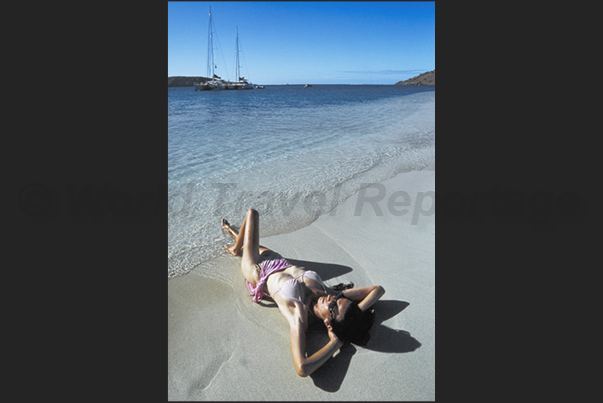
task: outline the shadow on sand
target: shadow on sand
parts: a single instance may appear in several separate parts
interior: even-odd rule
[[[411,336],[409,332],[402,330],[389,328],[381,323],[398,314],[408,306],[408,302],[393,300],[381,300],[374,304],[374,324],[370,331],[371,337],[369,341],[365,346],[357,347],[350,343],[345,343],[338,353],[310,376],[316,386],[328,392],[335,392],[339,390],[347,372],[352,358],[358,348],[362,348],[385,353],[402,353],[411,352],[420,347],[421,343]],[[308,340],[307,344],[308,356],[324,346],[329,340],[326,330],[322,324],[315,323],[308,331]]]
[[[287,258],[288,261],[294,265],[301,267],[307,270],[311,270],[316,272],[324,282],[335,277],[341,276],[352,271],[352,269],[348,266],[341,265],[329,263],[322,263],[310,261],[291,259]]]
[[[345,343],[336,355],[330,359],[310,376],[316,386],[328,392],[335,392],[339,390],[344,379],[352,359],[358,348],[363,348],[384,353],[404,353],[411,352],[420,347],[421,343],[411,336],[409,332],[398,329],[393,329],[381,323],[395,316],[404,310],[410,303],[396,300],[379,300],[373,305],[374,311],[374,322],[370,331],[371,337],[366,346],[358,347],[350,343]],[[324,281],[341,276],[352,271],[350,267],[342,265],[301,260],[287,258],[288,261],[297,266],[317,272]],[[308,327],[307,338],[307,352],[308,356],[313,354],[327,344],[329,340],[326,328],[323,323],[314,323]],[[276,304],[268,297],[266,301],[260,301],[261,306],[277,308]]]
[[[411,336],[409,332],[398,329],[393,329],[381,323],[395,316],[404,310],[409,304],[409,302],[393,300],[379,300],[373,305],[374,311],[374,324],[370,331],[371,337],[369,341],[363,348],[384,353],[404,353],[411,352],[420,347],[421,343]],[[316,386],[328,392],[335,392],[339,390],[347,372],[353,356],[356,352],[358,347],[350,343],[345,343],[337,354],[311,375],[312,380]],[[322,279],[326,280],[343,275],[352,271],[350,267],[341,265],[289,259],[292,264],[317,272]],[[315,323],[309,327],[307,337],[307,346],[308,356],[321,349],[329,341],[326,329],[322,323]]]

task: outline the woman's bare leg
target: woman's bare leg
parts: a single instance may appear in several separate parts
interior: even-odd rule
[[[241,268],[245,278],[254,288],[260,279],[260,274],[256,268],[260,256],[259,243],[259,214],[255,209],[250,209],[247,213],[239,232],[232,230],[231,236],[235,239],[235,244],[228,248],[229,252],[237,256],[242,253]],[[223,219],[222,226],[226,224]]]
[[[236,241],[236,240],[238,236],[239,232],[232,228],[229,222],[224,218],[221,221],[221,225],[229,234],[232,238]]]
[[[240,232],[233,228],[227,220],[223,218],[221,224],[221,225],[229,234],[235,241],[235,245],[230,244],[226,246],[225,250],[229,253],[235,256],[241,256],[241,249],[244,244],[244,242],[239,246],[235,249],[238,238]],[[267,251],[272,252],[271,250],[259,244],[259,254],[262,255]],[[243,229],[243,226],[240,228]]]
[[[221,222],[221,225],[223,229],[227,231],[230,236],[234,239],[235,243],[237,242],[239,233],[235,229],[231,227],[229,222],[225,219],[223,218]],[[242,246],[242,244],[235,252],[235,245],[231,244],[227,244],[225,248],[225,251],[235,256],[239,256],[241,255],[241,251],[240,250]]]

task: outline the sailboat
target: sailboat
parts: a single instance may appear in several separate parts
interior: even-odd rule
[[[194,83],[194,91],[213,90],[223,90],[226,86],[226,82],[220,77],[215,74],[214,68],[217,67],[214,62],[213,47],[213,35],[212,24],[211,5],[209,8],[209,24],[208,43],[207,66],[207,76],[210,78],[204,83]]]
[[[239,53],[239,45],[238,28],[237,26],[236,35],[236,73],[237,81],[233,83],[228,83],[228,89],[253,89],[256,87],[249,82],[243,77],[240,76]]]
[[[210,77],[205,83],[194,83],[194,91],[215,90],[229,90],[254,89],[256,86],[243,77],[240,76],[239,53],[239,47],[238,28],[237,26],[236,45],[236,73],[237,81],[233,82],[224,80],[216,74],[214,68],[217,67],[214,62],[213,47],[213,40],[211,5],[209,8],[209,27],[208,44],[207,67],[207,76]]]

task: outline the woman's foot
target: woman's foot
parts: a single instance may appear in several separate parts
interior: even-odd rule
[[[234,245],[229,244],[225,246],[224,249],[226,252],[234,256],[240,256],[240,250],[235,252]]]
[[[221,223],[221,225],[222,229],[236,241],[238,236],[238,233],[234,230],[233,230],[228,221],[224,218],[222,218]],[[225,246],[224,250],[228,253],[234,256],[242,256],[240,247],[239,250],[235,250],[235,245],[229,244]]]
[[[228,221],[224,218],[221,221],[221,227],[225,234],[229,235],[234,239],[236,240],[238,236],[238,232],[237,232],[233,229]]]

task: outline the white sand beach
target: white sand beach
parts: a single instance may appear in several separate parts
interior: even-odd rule
[[[297,265],[316,271],[328,285],[352,281],[357,286],[382,285],[387,292],[375,305],[375,321],[368,344],[363,347],[347,343],[324,365],[309,377],[299,377],[294,368],[290,348],[288,323],[276,307],[266,300],[264,307],[253,302],[245,286],[239,258],[225,255],[187,274],[168,281],[168,400],[435,400],[435,204],[435,165],[424,170],[407,172],[356,193],[330,213],[320,217],[310,225],[295,232],[260,239],[261,244],[278,252]],[[309,328],[308,343],[309,354],[317,350],[329,339],[323,325]],[[240,226],[242,217],[225,217],[236,227]],[[261,236],[262,214],[259,210]],[[380,200],[373,198],[381,191]],[[375,213],[375,206],[382,214]]]

